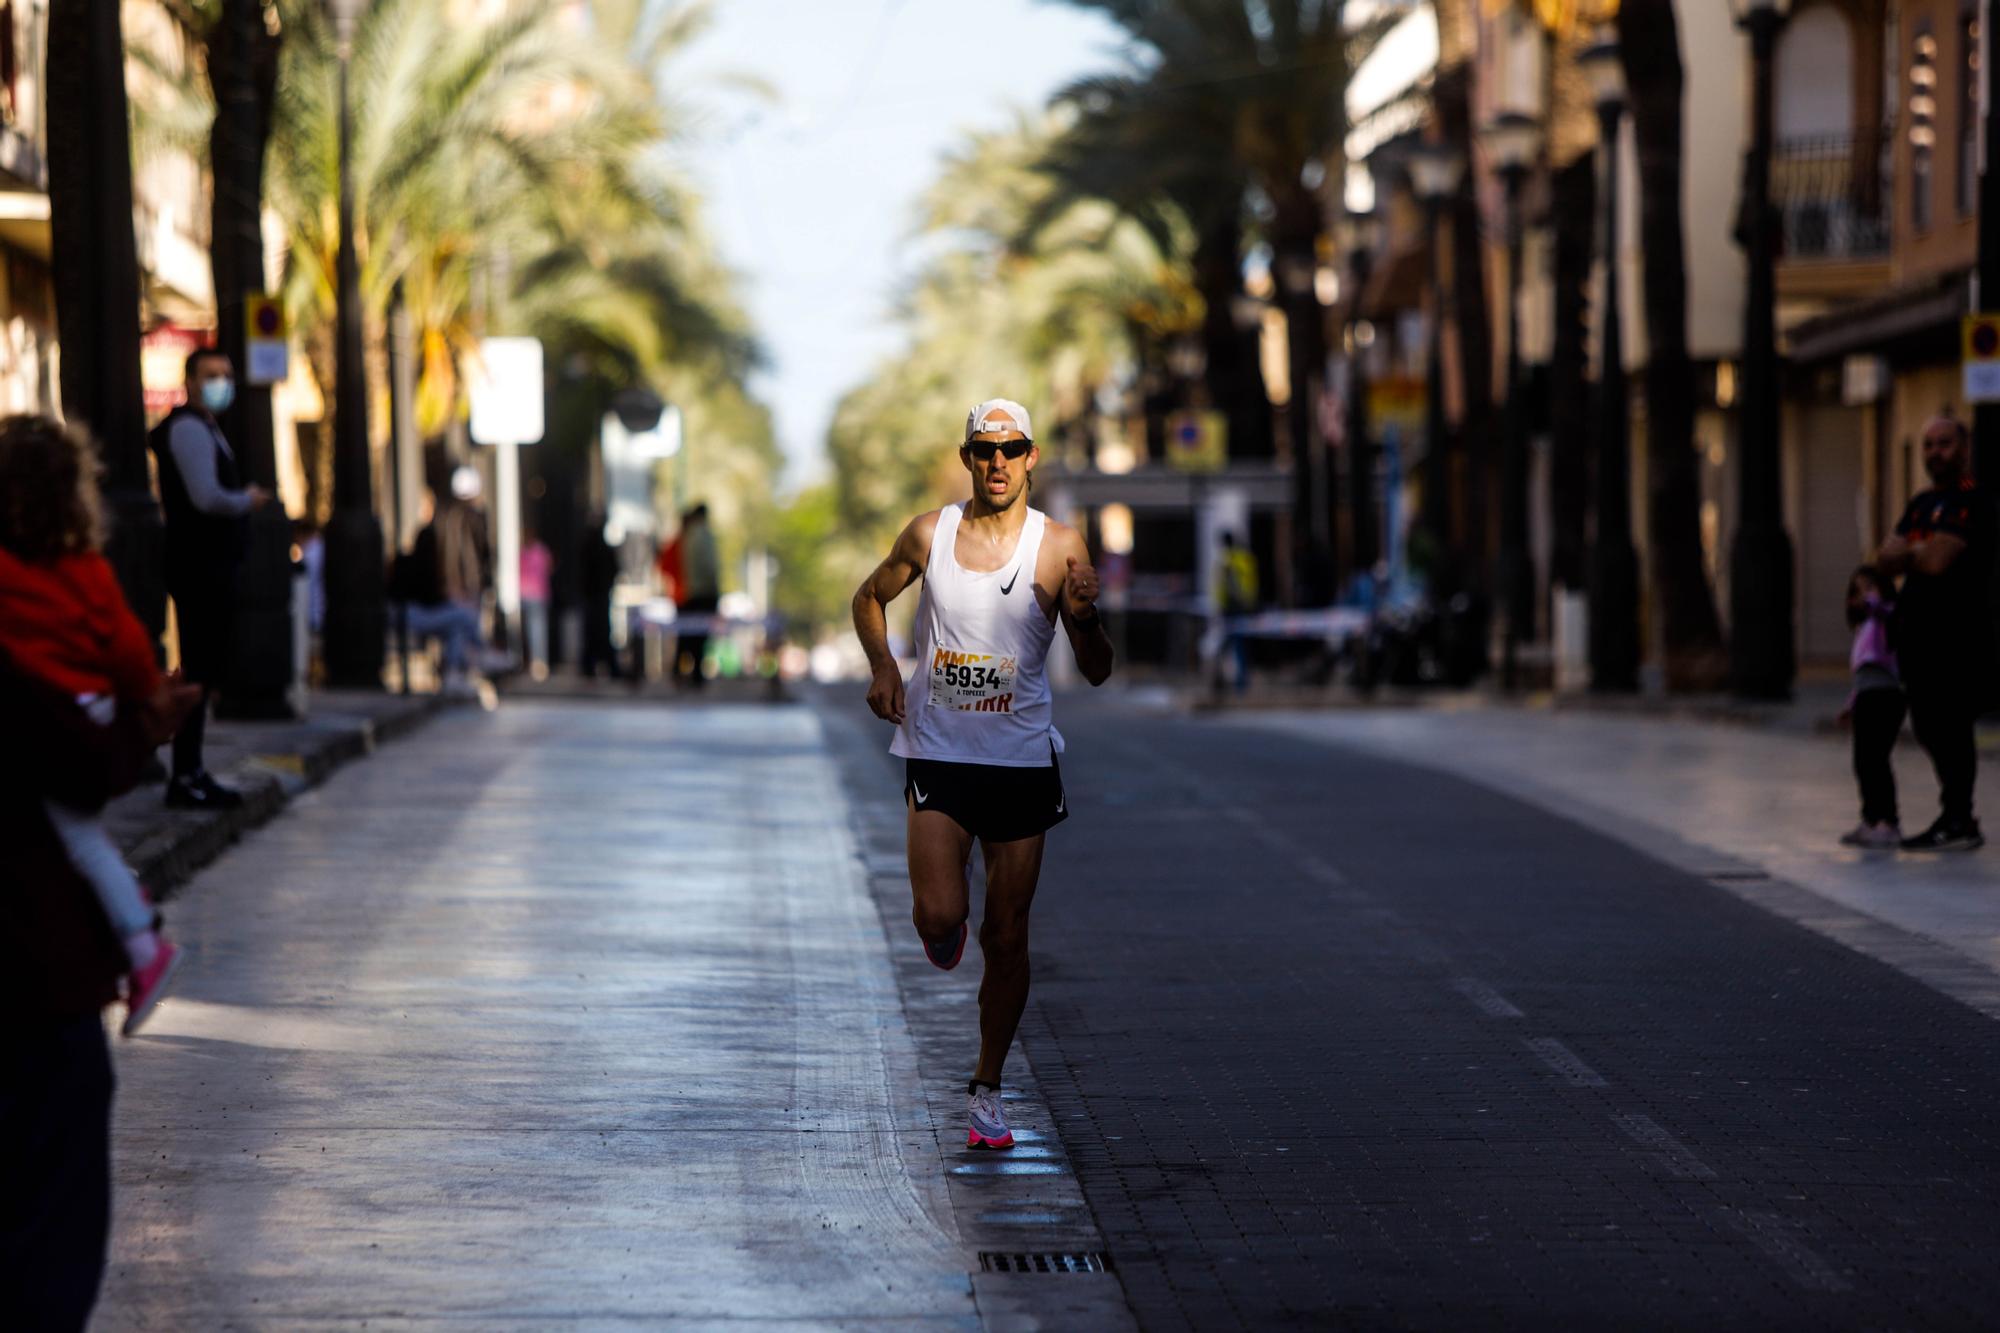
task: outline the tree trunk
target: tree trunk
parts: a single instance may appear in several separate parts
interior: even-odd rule
[[[208,39],[206,64],[216,107],[210,150],[212,185],[211,260],[218,315],[218,343],[236,366],[239,391],[222,427],[251,481],[274,491],[277,479],[270,386],[250,381],[246,298],[265,289],[261,220],[264,162],[277,76],[279,39],[266,24],[265,0],[224,0]],[[293,704],[287,693],[294,677],[291,595],[291,526],[282,508],[271,504],[249,516],[247,553],[238,573],[231,656],[220,705],[224,715],[267,718],[292,716]]]
[[[1595,158],[1587,153],[1553,174],[1553,214],[1555,235],[1554,320],[1550,382],[1552,555],[1550,583],[1581,592],[1586,584],[1587,519],[1590,493],[1590,395],[1586,372],[1586,326],[1589,284],[1595,250],[1597,197]]]
[[[240,387],[235,405],[224,420],[225,433],[250,479],[269,488],[277,484],[269,387],[247,383],[245,297],[265,290],[261,218],[264,163],[277,76],[279,39],[266,26],[264,0],[224,0],[207,45],[207,69],[217,111],[209,140],[212,181],[211,259],[218,314],[218,344],[236,364]]]
[[[1337,594],[1340,574],[1335,554],[1339,487],[1318,418],[1317,401],[1323,387],[1326,344],[1325,315],[1315,293],[1316,243],[1321,221],[1319,200],[1302,186],[1278,197],[1272,232],[1276,291],[1287,321],[1287,343],[1291,398],[1287,419],[1294,476],[1300,483],[1295,513],[1300,532],[1306,539],[1307,559],[1302,574],[1301,603],[1309,606],[1330,604]]]
[[[46,91],[53,275],[61,357],[61,389],[65,416],[91,430],[104,463],[105,508],[110,525],[107,551],[134,611],[157,637],[165,624],[163,529],[150,488],[140,356],[140,275],[136,251],[129,126],[119,5],[101,0],[54,0],[48,19]]]
[[[1673,0],[1626,0],[1616,18],[1627,80],[1637,149],[1647,362],[1644,381],[1649,492],[1650,568],[1659,611],[1667,687],[1679,691],[1720,688],[1728,666],[1713,594],[1704,565],[1699,526],[1699,478],[1693,445],[1695,380],[1687,345],[1685,249],[1682,221],[1683,181],[1683,78]]]
[[[1449,546],[1445,591],[1466,589],[1474,594],[1483,620],[1485,596],[1490,586],[1492,473],[1494,461],[1493,343],[1488,310],[1483,230],[1471,172],[1467,171],[1447,208],[1451,237],[1451,281],[1458,368],[1461,379],[1460,414],[1456,428],[1458,451],[1463,460],[1462,526]],[[1439,80],[1436,96],[1446,143],[1469,145],[1473,141],[1468,83],[1469,67],[1462,66]]]
[[[1247,332],[1236,327],[1234,305],[1241,297],[1241,229],[1232,212],[1220,212],[1202,230],[1192,262],[1195,280],[1205,305],[1201,336],[1205,357],[1204,379],[1212,404],[1229,422],[1228,452],[1231,457],[1267,459],[1274,453],[1270,406],[1257,351],[1255,330]]]

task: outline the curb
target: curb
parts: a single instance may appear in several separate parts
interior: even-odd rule
[[[272,820],[298,796],[319,785],[348,762],[369,756],[383,743],[411,733],[440,712],[445,702],[440,696],[413,696],[408,706],[374,718],[337,715],[304,724],[305,743],[278,752],[254,755],[233,765],[220,776],[225,783],[243,792],[243,805],[232,810],[210,812],[166,811],[123,848],[127,861],[156,901],[166,902],[197,873],[247,833]],[[157,787],[139,788],[156,800]]]

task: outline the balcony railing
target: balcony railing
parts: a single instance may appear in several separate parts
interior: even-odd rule
[[[1772,198],[1782,225],[1782,255],[1789,260],[1869,259],[1886,256],[1889,250],[1894,137],[1887,125],[1845,135],[1783,139],[1775,145],[1771,165]]]

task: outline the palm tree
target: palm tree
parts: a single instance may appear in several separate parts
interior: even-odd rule
[[[1626,74],[1638,160],[1644,310],[1648,352],[1645,372],[1646,444],[1649,477],[1650,563],[1660,616],[1668,688],[1686,690],[1719,688],[1727,674],[1728,662],[1701,548],[1699,478],[1693,440],[1696,393],[1686,327],[1686,248],[1682,225],[1683,173],[1683,78],[1673,0],[1625,0],[1617,14],[1618,40]]]
[[[1248,176],[1234,160],[1223,114],[1206,84],[1165,85],[1139,74],[1112,74],[1083,79],[1056,94],[1056,106],[1069,123],[1039,164],[1054,186],[1013,243],[1031,249],[1045,222],[1085,199],[1105,200],[1147,229],[1158,245],[1169,245],[1176,224],[1192,227],[1195,239],[1189,261],[1194,285],[1202,300],[1201,339],[1203,378],[1210,403],[1226,417],[1232,456],[1268,459],[1273,451],[1273,425],[1255,326],[1240,325],[1237,312],[1244,299],[1242,265]]]
[[[1358,30],[1347,22],[1343,0],[1070,0],[1077,5],[1101,10],[1130,34],[1151,66],[1136,76],[1150,96],[1135,103],[1151,112],[1152,132],[1133,129],[1152,154],[1198,151],[1239,168],[1252,187],[1249,201],[1270,249],[1279,300],[1286,317],[1293,404],[1286,416],[1291,454],[1301,479],[1301,520],[1306,532],[1318,527],[1303,507],[1313,492],[1310,470],[1324,465],[1315,408],[1326,350],[1325,315],[1314,288],[1328,195],[1336,201],[1344,172],[1345,95],[1349,72],[1383,26]],[[1312,553],[1306,571],[1309,600],[1332,595],[1331,551]],[[1332,484],[1324,490],[1338,508]]]

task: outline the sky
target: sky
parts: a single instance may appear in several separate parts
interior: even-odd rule
[[[707,108],[685,162],[708,202],[708,220],[727,262],[743,276],[742,293],[773,364],[754,387],[773,410],[787,461],[787,490],[821,476],[824,436],[837,400],[900,346],[892,304],[914,265],[912,238],[918,198],[967,129],[1005,125],[1017,109],[1038,109],[1068,80],[1116,62],[1119,32],[1095,13],[1044,0],[715,0],[715,23],[675,67],[691,101]],[[748,76],[770,86],[770,99],[731,90],[729,76]]]

